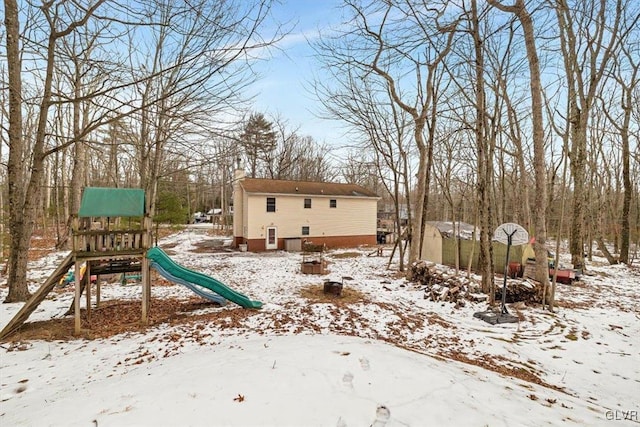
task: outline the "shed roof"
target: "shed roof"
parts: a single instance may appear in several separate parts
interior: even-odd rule
[[[145,195],[144,190],[136,188],[116,188],[86,187],[83,192],[82,199],[78,215],[80,217],[135,217],[144,216],[145,212]]]
[[[377,194],[361,186],[354,184],[302,181],[261,179],[255,178],[245,178],[239,182],[245,192],[250,193],[275,194],[332,196],[341,197],[353,197],[380,198]]]
[[[427,221],[427,223],[438,229],[442,236],[446,238],[450,238],[454,236],[454,229],[457,230],[458,237],[464,239],[471,240],[475,229],[476,232],[476,240],[480,239],[479,238],[479,231],[473,225],[462,222],[458,222],[454,223],[449,221]]]

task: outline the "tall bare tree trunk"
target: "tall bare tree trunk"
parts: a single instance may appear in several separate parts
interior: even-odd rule
[[[25,219],[22,209],[24,204],[25,190],[25,177],[22,166],[24,158],[25,146],[23,138],[21,61],[20,52],[20,33],[17,2],[13,0],[4,0],[5,16],[9,102],[9,125],[8,134],[9,140],[8,173],[7,177],[8,189],[10,241],[11,252],[9,253],[7,282],[9,286],[9,291],[5,302],[25,301],[30,295],[27,287],[26,274],[28,240],[24,238],[25,232]]]
[[[629,35],[629,31],[621,27],[626,8],[626,0],[617,0],[610,2],[602,0],[576,1],[569,8],[568,0],[557,0],[555,7],[560,37],[560,47],[562,52],[567,80],[569,107],[569,121],[571,125],[570,138],[572,144],[570,154],[570,166],[572,174],[574,194],[570,233],[570,249],[574,268],[584,268],[584,233],[586,197],[588,123],[596,95],[601,91],[602,80],[608,76],[610,63]],[[637,16],[631,20],[637,25]],[[589,253],[591,250],[591,239],[589,239]],[[582,27],[588,27],[590,31],[584,31]]]
[[[609,111],[609,107],[615,103],[602,100],[603,110],[612,126],[616,128],[620,135],[623,191],[622,207],[620,217],[620,254],[619,261],[629,265],[630,233],[630,221],[631,205],[634,191],[632,183],[630,161],[631,157],[630,144],[630,124],[633,113],[634,99],[634,92],[637,88],[640,81],[640,59],[629,46],[623,46],[622,53],[618,59],[619,65],[616,69],[615,79],[621,91],[619,103],[622,111],[622,117],[612,115]]]
[[[476,79],[475,92],[475,102],[476,114],[474,130],[478,155],[478,184],[477,188],[479,207],[480,241],[478,264],[478,268],[482,278],[481,283],[482,291],[490,295],[490,303],[494,303],[493,251],[491,243],[493,230],[492,223],[491,195],[492,171],[492,154],[487,137],[487,124],[484,73],[484,63],[483,42],[480,32],[477,5],[477,0],[471,0],[471,30],[475,51],[475,75]]]
[[[546,225],[547,195],[546,168],[544,144],[543,105],[542,90],[539,60],[535,43],[535,37],[532,19],[525,5],[524,0],[516,0],[514,6],[505,6],[494,0],[489,0],[489,4],[500,9],[514,14],[521,23],[524,35],[526,51],[530,74],[530,84],[532,115],[534,158],[535,192],[534,201],[534,219],[535,239],[534,248],[536,259],[536,279],[543,284],[543,288],[547,289],[548,281],[548,258],[546,246],[546,238],[547,234]],[[551,301],[549,307],[553,310],[553,305]]]
[[[9,286],[9,292],[5,302],[25,301],[29,295],[26,279],[29,243],[32,235],[43,182],[45,161],[48,154],[45,149],[49,112],[52,102],[52,85],[56,54],[56,42],[70,34],[78,28],[84,25],[104,0],[99,0],[82,11],[82,17],[60,30],[56,28],[58,16],[54,16],[57,11],[52,3],[45,3],[40,10],[45,16],[49,25],[47,43],[43,50],[45,59],[44,68],[44,78],[40,103],[37,109],[37,123],[30,159],[24,157],[25,146],[22,134],[22,121],[18,116],[22,115],[21,68],[19,52],[19,25],[17,3],[13,0],[5,0],[5,23],[7,27],[7,60],[9,64],[10,108],[10,151],[8,169],[10,183],[10,207],[11,253],[9,257],[7,282]],[[28,182],[25,175],[19,171],[24,160],[30,160],[31,172]]]
[[[81,130],[81,117],[82,111],[81,100],[81,87],[82,83],[80,65],[76,59],[74,73],[74,101],[72,105],[73,111],[72,116],[73,134],[76,141],[73,147],[74,151],[72,174],[70,185],[69,210],[72,216],[78,213],[81,201],[81,195],[82,189],[85,184],[86,170],[86,157],[87,147],[84,141],[78,140]]]
[[[623,205],[621,215],[621,234],[620,257],[620,262],[629,264],[630,225],[629,216],[633,189],[630,176],[630,153],[629,130],[628,126],[630,115],[631,105],[631,91],[629,91],[628,101],[625,105],[625,122],[627,126],[624,126],[621,131],[623,178]]]

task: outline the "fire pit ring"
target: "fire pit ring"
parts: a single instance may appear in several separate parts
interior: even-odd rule
[[[325,279],[323,290],[324,294],[328,294],[336,296],[341,296],[343,287],[343,283],[334,281],[326,280]]]

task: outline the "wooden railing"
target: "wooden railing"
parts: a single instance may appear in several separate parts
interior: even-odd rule
[[[143,230],[123,230],[111,231],[94,230],[90,231],[78,231],[73,234],[73,248],[74,252],[97,252],[128,251],[144,249],[147,245],[144,238],[147,232]]]
[[[148,248],[151,242],[150,226],[139,229],[113,230],[91,229],[91,225],[86,222],[80,223],[76,218],[72,226],[72,250],[76,253],[83,252],[81,253],[119,252],[128,253],[142,251]],[[145,217],[145,225],[150,221],[149,219]]]

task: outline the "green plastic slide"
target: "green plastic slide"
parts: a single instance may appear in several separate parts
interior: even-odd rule
[[[204,287],[237,304],[245,308],[262,308],[262,302],[249,299],[247,296],[233,290],[219,281],[211,277],[201,273],[190,270],[175,263],[160,247],[153,247],[147,251],[147,258],[160,265],[163,269],[171,274],[171,275],[193,284]]]

